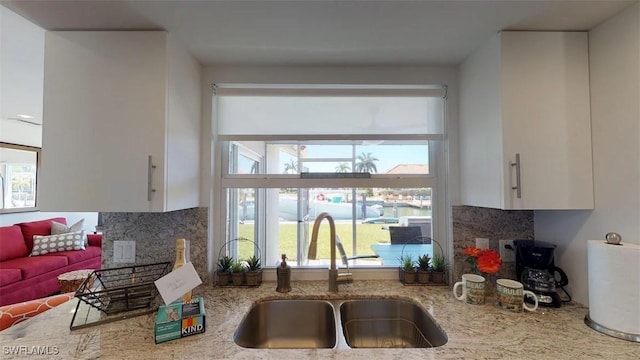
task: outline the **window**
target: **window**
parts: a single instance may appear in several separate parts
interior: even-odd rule
[[[217,93],[218,135],[221,166],[219,192],[223,246],[229,255],[242,260],[257,252],[265,266],[275,266],[284,252],[293,266],[314,266],[329,262],[328,226],[321,226],[317,247],[318,259],[308,259],[311,225],[318,214],[328,212],[335,220],[337,234],[348,256],[366,256],[352,262],[349,266],[397,266],[397,259],[376,258],[375,244],[388,244],[390,240],[389,226],[420,225],[423,236],[434,238],[446,232],[437,226],[437,198],[444,197],[443,184],[437,180],[444,177],[443,157],[444,98],[434,97],[430,89],[418,97],[414,88],[408,96],[403,96],[405,89],[359,89],[364,94],[371,90],[386,90],[373,96],[350,93],[344,96],[336,96],[342,89],[312,89],[313,94],[297,95],[295,89],[277,89],[275,96],[265,96],[263,87],[260,96],[238,95],[235,87],[231,94]],[[246,237],[250,242],[233,240]]]
[[[36,209],[37,184],[38,172],[40,162],[40,148],[19,145],[0,142],[0,213],[18,212],[25,211],[32,211]]]

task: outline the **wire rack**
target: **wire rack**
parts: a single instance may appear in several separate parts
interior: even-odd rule
[[[433,286],[448,286],[448,277],[445,275],[443,275],[443,282],[435,282],[431,281],[426,283],[418,283],[417,281],[413,283],[409,283],[405,282],[404,277],[404,272],[401,264],[399,268],[399,279],[403,285],[418,286],[422,286],[426,285]],[[433,243],[437,245],[440,250],[440,254],[444,255],[443,249],[439,242],[432,238],[427,236],[420,236],[414,240],[413,244],[429,244]],[[404,243],[402,249],[400,259],[401,263],[404,258],[404,254],[405,246],[410,243]],[[435,249],[432,255],[436,254]]]
[[[344,329],[346,339],[350,347],[355,348],[424,348],[433,347],[413,321],[397,318],[377,318],[375,319],[355,319],[345,322]]]
[[[97,270],[93,271],[77,290],[75,295],[79,300],[71,322],[71,330],[100,323],[114,321],[155,311],[155,302],[158,292],[154,282],[170,271],[170,261],[152,264],[131,266]],[[82,310],[86,311],[85,318],[80,325],[75,325],[77,316]],[[102,316],[91,315],[91,309],[99,310]]]
[[[228,241],[223,244],[219,250],[218,255],[218,261],[228,251],[232,243],[240,244],[242,242],[247,242],[252,244],[254,248],[254,254],[259,257],[261,253],[260,248],[256,242],[252,240],[245,238],[242,237],[234,239]],[[246,278],[241,285],[233,285],[230,283],[224,283],[220,281],[220,275],[217,269],[214,273],[214,281],[216,285],[225,286],[251,287],[261,286],[262,281],[262,271],[258,271],[258,276],[256,284],[251,285],[247,283]],[[234,259],[237,261],[243,259]]]

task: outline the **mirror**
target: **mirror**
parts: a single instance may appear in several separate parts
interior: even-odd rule
[[[40,167],[41,153],[41,149],[37,147],[26,146],[0,142],[0,213],[24,212],[37,210],[37,194],[38,174]]]

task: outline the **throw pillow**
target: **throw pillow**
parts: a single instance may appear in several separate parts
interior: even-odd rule
[[[65,234],[68,233],[80,231],[84,229],[84,218],[70,226],[54,221],[51,222],[51,235]],[[85,247],[89,244],[85,241]]]
[[[75,232],[83,230],[84,226],[84,219],[82,219],[72,225],[68,226],[64,224],[54,221],[51,222],[51,234],[54,235],[67,233],[71,232]]]
[[[86,234],[84,230],[82,231],[74,232],[63,234],[44,236],[34,235],[33,239],[34,241],[34,245],[30,256],[35,256],[64,251],[79,250],[84,250],[85,248]]]

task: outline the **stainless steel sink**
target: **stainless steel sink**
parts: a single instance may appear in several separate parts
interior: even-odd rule
[[[271,300],[254,305],[243,319],[234,336],[234,341],[239,345],[246,348],[298,349],[309,348],[332,348],[336,346],[336,325],[334,308],[330,302],[319,300]]]
[[[355,299],[347,300],[271,300],[255,304],[244,317],[234,335],[234,341],[240,346],[247,348],[294,349],[315,348],[378,348],[401,347],[424,348],[444,345],[448,339],[446,334],[435,321],[421,306],[411,301],[396,299]]]
[[[435,347],[443,345],[448,341],[447,335],[427,312],[417,304],[406,300],[390,299],[365,299],[361,300],[345,300],[340,306],[340,318],[345,340],[350,348],[384,348],[397,347],[420,348]]]

